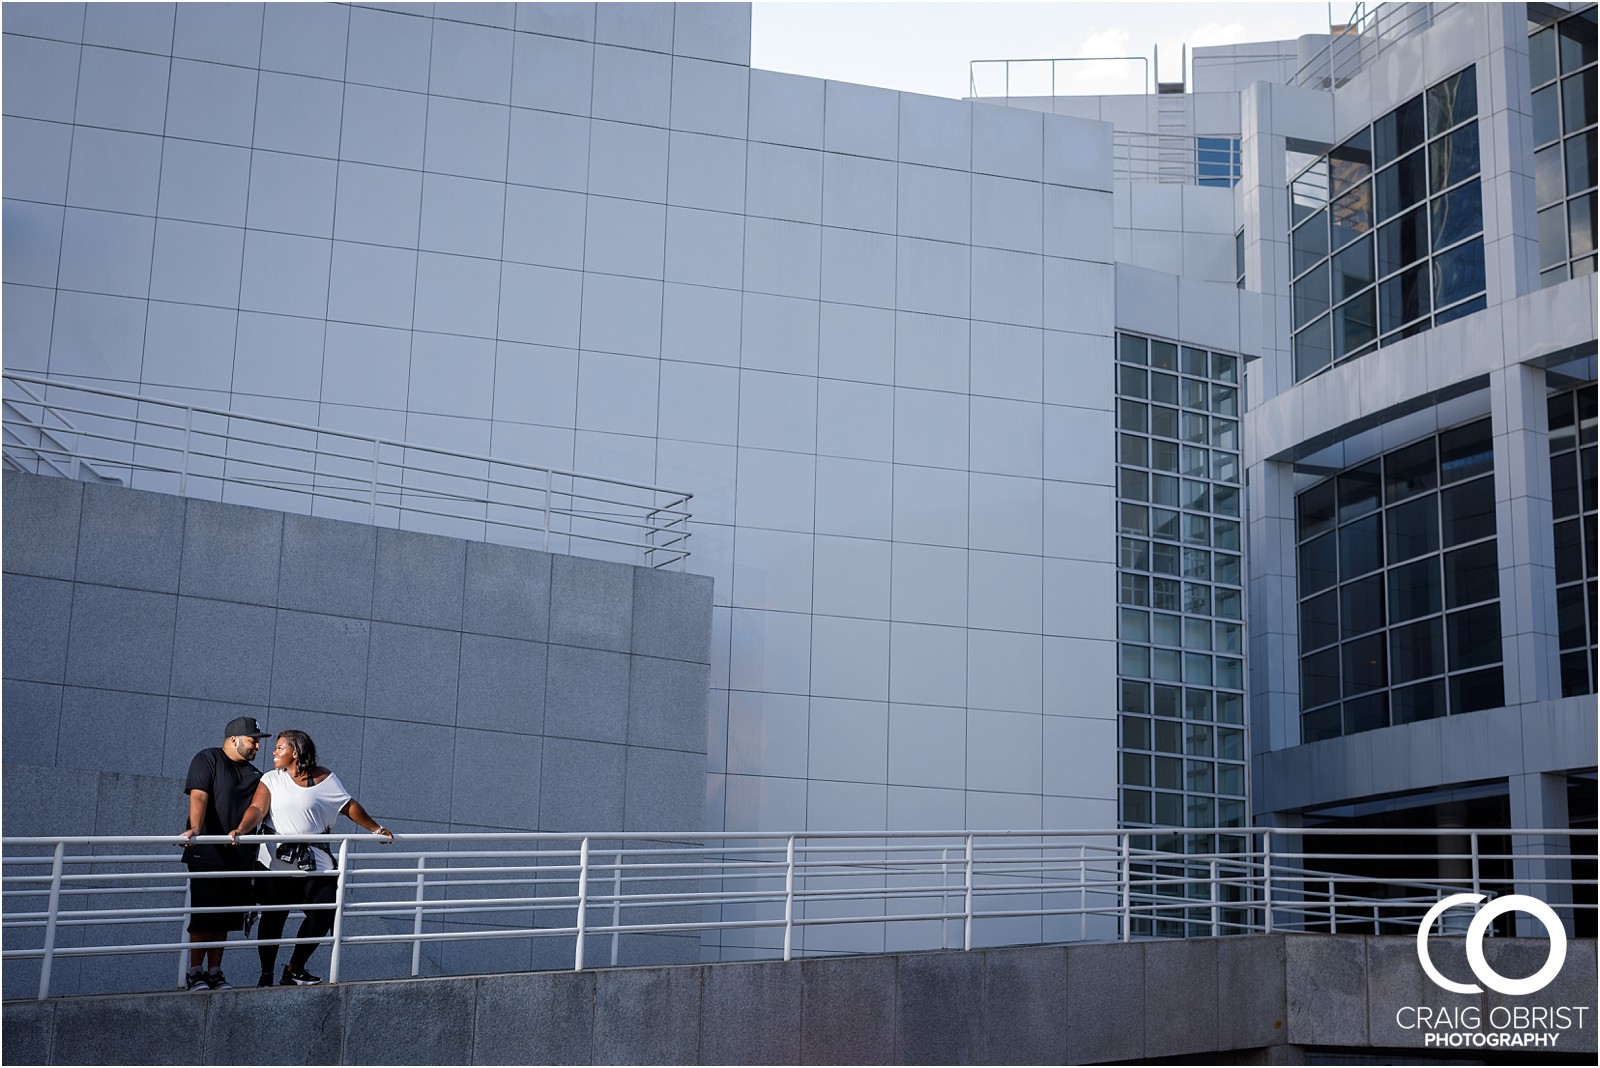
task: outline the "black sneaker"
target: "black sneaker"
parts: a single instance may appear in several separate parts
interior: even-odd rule
[[[271,971],[262,971],[258,981],[258,987],[273,987],[275,984]]]
[[[186,976],[186,992],[208,992],[211,988],[207,975],[204,971],[189,971]]]
[[[296,969],[286,965],[282,972],[280,986],[318,985],[323,982],[322,978],[313,975],[303,969]]]
[[[222,972],[219,970],[205,974],[203,981],[211,991],[232,989],[231,985],[226,979]]]

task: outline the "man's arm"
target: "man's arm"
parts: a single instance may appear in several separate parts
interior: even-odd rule
[[[202,790],[194,789],[189,792],[189,804],[188,825],[180,837],[187,841],[203,829],[205,813],[209,797],[208,793]]]

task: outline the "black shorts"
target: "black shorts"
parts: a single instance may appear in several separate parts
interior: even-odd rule
[[[232,868],[192,863],[188,866],[192,874],[219,872],[238,873],[230,876],[192,878],[189,882],[191,906],[203,908],[234,908],[240,911],[191,914],[188,931],[224,932],[244,929],[245,913],[253,910],[257,902],[255,882],[250,872]]]

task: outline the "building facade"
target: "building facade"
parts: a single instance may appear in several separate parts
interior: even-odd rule
[[[1195,83],[1147,96],[954,101],[750,69],[746,4],[7,4],[4,10],[4,333],[6,369],[692,491],[691,570],[714,578],[705,790],[707,830],[917,830],[1412,821],[1425,825],[1560,826],[1594,820],[1595,22],[1584,5],[1387,5],[1361,33],[1197,51]]]

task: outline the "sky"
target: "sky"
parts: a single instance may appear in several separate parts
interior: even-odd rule
[[[1017,3],[907,2],[838,3],[754,2],[752,25],[752,67],[953,98],[970,96],[969,66],[972,60],[1060,58],[1090,56],[1150,56],[1158,47],[1161,79],[1177,80],[1182,48],[1252,41],[1291,39],[1307,33],[1327,33],[1330,15],[1342,21],[1350,15],[1353,3]],[[1125,62],[1057,64],[1057,89],[1061,93],[1141,93],[1144,65]],[[1012,65],[1011,95],[1049,95],[1049,64]],[[1002,95],[1003,67],[984,64],[978,68],[978,95]]]

